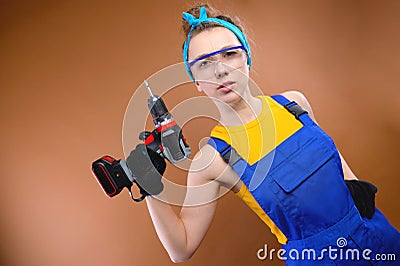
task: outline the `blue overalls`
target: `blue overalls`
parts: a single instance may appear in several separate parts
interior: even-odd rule
[[[294,102],[290,102],[281,95],[271,96],[277,102],[293,113],[303,126],[269,153],[258,161],[251,165],[238,155],[232,147],[224,141],[215,137],[211,137],[208,143],[212,145],[231,166],[235,170],[254,198],[263,210],[279,228],[287,238],[287,243],[282,245],[285,252],[283,256],[287,265],[400,265],[400,234],[386,219],[377,208],[372,219],[362,218],[359,213],[345,184],[340,157],[332,139]],[[376,260],[383,256],[375,258],[376,254],[386,254],[383,260]]]

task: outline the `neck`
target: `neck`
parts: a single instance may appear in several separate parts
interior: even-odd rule
[[[244,95],[240,96],[238,100],[229,104],[225,103],[217,103],[217,106],[221,115],[220,123],[225,126],[236,126],[245,124],[250,122],[257,118],[257,117],[261,112],[262,107],[262,103],[260,99],[255,97],[251,95],[249,90],[246,90]]]

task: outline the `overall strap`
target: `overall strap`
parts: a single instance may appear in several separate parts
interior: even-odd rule
[[[223,140],[214,137],[210,137],[209,141],[208,139],[208,144],[209,144],[217,150],[220,154],[225,162],[232,166],[242,159],[241,157],[234,148]]]
[[[308,112],[305,110],[299,105],[294,101],[290,101],[285,97],[281,95],[274,95],[270,97],[280,104],[287,110],[292,114],[304,125],[310,125],[314,124],[314,123],[310,117],[308,116]]]

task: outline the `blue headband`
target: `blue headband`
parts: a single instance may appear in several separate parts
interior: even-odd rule
[[[183,51],[183,57],[187,74],[188,74],[192,81],[195,81],[190,70],[188,60],[188,49],[191,38],[191,34],[194,28],[195,28],[202,23],[217,23],[233,32],[237,37],[244,47],[248,57],[247,63],[250,67],[252,62],[251,57],[250,47],[247,41],[245,36],[241,30],[233,24],[221,19],[213,18],[208,18],[207,16],[206,9],[203,5],[200,10],[199,18],[196,18],[192,15],[183,11],[182,15],[183,19],[185,19],[191,26],[187,39],[184,44]]]

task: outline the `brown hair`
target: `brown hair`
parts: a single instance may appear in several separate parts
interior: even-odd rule
[[[220,19],[228,22],[234,25],[238,28],[243,32],[243,28],[238,18],[234,18],[228,15],[224,14],[219,10],[207,4],[197,4],[191,8],[186,12],[198,18],[200,12],[200,8],[204,6],[206,9],[207,17]],[[207,29],[218,27],[224,27],[217,23],[202,23],[193,29],[191,33],[191,37],[192,37]],[[185,41],[186,41],[191,28],[191,25],[184,19],[182,19],[182,29],[185,36]]]

